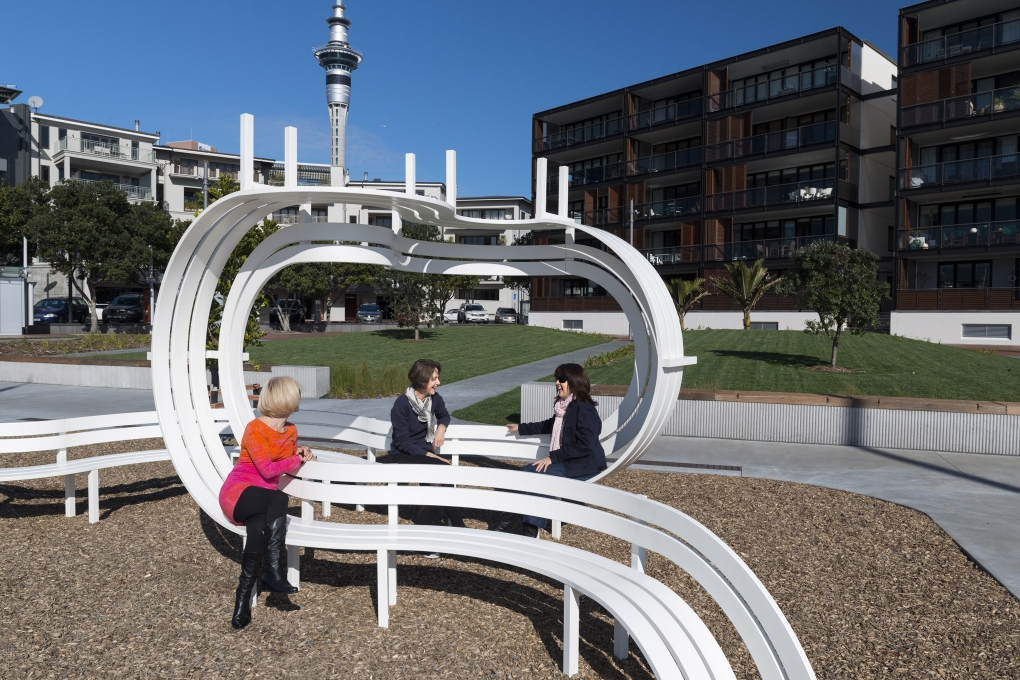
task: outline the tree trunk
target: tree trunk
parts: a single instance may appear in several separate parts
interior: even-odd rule
[[[831,358],[830,364],[830,368],[836,368],[837,364],[837,355],[838,347],[840,336],[840,331],[837,330],[836,334],[833,340]]]
[[[94,294],[86,296],[84,292],[84,287],[80,279],[76,284],[73,276],[69,276],[68,279],[72,286],[77,289],[82,298],[88,303],[90,311],[90,333],[98,332],[98,319]],[[67,323],[73,323],[73,307],[69,305]],[[89,289],[91,293],[91,285]]]
[[[281,326],[281,330],[284,332],[290,332],[290,327],[289,314],[285,314],[277,298],[276,297],[272,297],[273,304],[277,311],[278,319]]]
[[[418,326],[415,326],[414,329],[415,337],[415,341],[418,342],[419,340],[419,330]]]
[[[743,314],[743,326],[744,330],[749,330],[751,321],[750,318],[750,309],[745,309]]]
[[[685,332],[685,326],[684,315],[680,313],[679,317],[679,321],[682,333],[684,330]]]

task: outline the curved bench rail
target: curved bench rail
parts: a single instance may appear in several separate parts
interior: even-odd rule
[[[310,501],[371,505],[440,505],[520,512],[523,502],[519,492],[548,494],[554,498],[527,497],[528,514],[550,517],[610,535],[660,554],[683,569],[702,586],[726,614],[748,648],[764,680],[787,678],[802,680],[815,678],[809,662],[787,619],[759,579],[733,550],[703,525],[678,510],[649,499],[601,485],[493,469],[464,467],[446,468],[308,463],[294,476],[288,477],[280,486],[290,494]],[[412,483],[457,484],[457,488],[395,485]],[[562,501],[585,503],[593,508]]]

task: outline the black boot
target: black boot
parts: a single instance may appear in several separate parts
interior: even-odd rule
[[[490,531],[503,532],[509,532],[516,513],[502,512],[497,518],[493,524],[488,528]]]
[[[285,547],[286,529],[286,517],[280,517],[268,525],[264,530],[265,542],[265,563],[262,576],[262,583],[273,592],[288,594],[297,593],[298,589],[290,584],[285,578],[281,568],[281,558]]]
[[[262,556],[255,553],[243,552],[241,560],[241,573],[235,599],[235,604],[231,624],[236,629],[241,629],[247,626],[251,620],[251,597],[256,584],[257,573],[262,561]]]
[[[533,538],[537,538],[539,534],[539,527],[535,525],[526,523],[522,523],[522,536]]]

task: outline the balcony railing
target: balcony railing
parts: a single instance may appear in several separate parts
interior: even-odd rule
[[[127,195],[129,199],[142,200],[151,200],[152,193],[150,188],[116,183],[111,183],[113,188],[123,192]],[[87,179],[71,178],[70,181],[91,184],[98,184],[105,180],[91,180]]]
[[[795,149],[834,141],[836,137],[836,121],[829,121],[789,130],[774,132],[730,141],[705,147],[706,162],[714,162],[739,158],[751,155]]]
[[[899,230],[899,249],[917,251],[975,247],[1013,246],[1020,245],[1019,221],[1001,221],[948,226],[920,228]]]
[[[1005,155],[963,160],[903,169],[899,170],[899,188],[904,189],[916,189],[925,187],[959,183],[1005,179],[1020,177],[1020,154]]]
[[[665,201],[658,201],[634,205],[634,220],[639,221],[674,219],[687,216],[697,216],[701,214],[702,197],[688,197]],[[583,224],[591,226],[600,226],[609,225],[622,226],[629,223],[629,206],[613,207],[586,211],[583,216]],[[576,215],[575,220],[581,219],[581,215]]]
[[[202,178],[204,173],[204,167],[175,164],[171,172],[176,175]],[[237,181],[239,171],[227,171],[216,168],[210,168],[208,177],[213,180],[217,179],[221,176],[228,176]]]
[[[895,294],[896,310],[973,310],[982,309],[997,310],[1020,309],[1020,288],[943,288],[939,289],[898,289]]]
[[[629,130],[634,131],[688,119],[702,115],[704,96],[696,98],[633,114],[629,118]]]
[[[571,173],[569,177],[569,187],[578,187],[621,179],[626,176],[626,165],[623,161],[611,164],[579,170]],[[547,180],[548,192],[553,193],[557,192],[559,187],[559,178],[558,173],[551,173]]]
[[[1004,45],[1020,42],[1020,20],[1012,20],[970,30],[904,47],[900,66],[905,67],[963,55]]]
[[[722,92],[708,96],[708,111],[715,111],[773,99],[833,85],[837,82],[837,65],[831,64],[820,68]]]
[[[791,204],[809,203],[832,199],[836,185],[836,178],[829,178],[765,187],[761,187],[748,190],[717,194],[706,196],[706,211],[711,212]]]
[[[992,119],[998,114],[1020,109],[1020,85],[932,102],[904,108],[901,113],[902,128],[987,116]]]
[[[534,152],[542,152],[564,148],[575,145],[611,137],[623,133],[623,118],[618,118],[542,137],[534,141]]]
[[[710,244],[705,246],[704,257],[705,261],[731,261],[743,259],[751,260],[764,259],[783,259],[790,258],[795,250],[802,248],[816,241],[823,240],[834,240],[834,235],[809,236],[778,238],[748,241],[732,242],[720,244]]]
[[[694,245],[692,246],[680,246],[646,249],[640,251],[650,263],[656,266],[667,266],[685,264],[696,264],[702,261],[702,245]]]
[[[630,175],[636,175],[653,173],[668,172],[701,164],[701,147],[687,149],[638,159],[628,162],[628,170]]]
[[[70,151],[110,158],[128,159],[150,163],[155,163],[155,152],[143,152],[139,149],[124,145],[101,142],[86,139],[62,137],[58,141],[57,151]]]

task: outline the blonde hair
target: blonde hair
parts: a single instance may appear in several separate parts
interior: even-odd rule
[[[258,410],[263,416],[277,418],[284,418],[297,411],[298,411],[301,394],[300,385],[295,379],[287,376],[277,376],[270,379],[262,388],[258,402]]]

